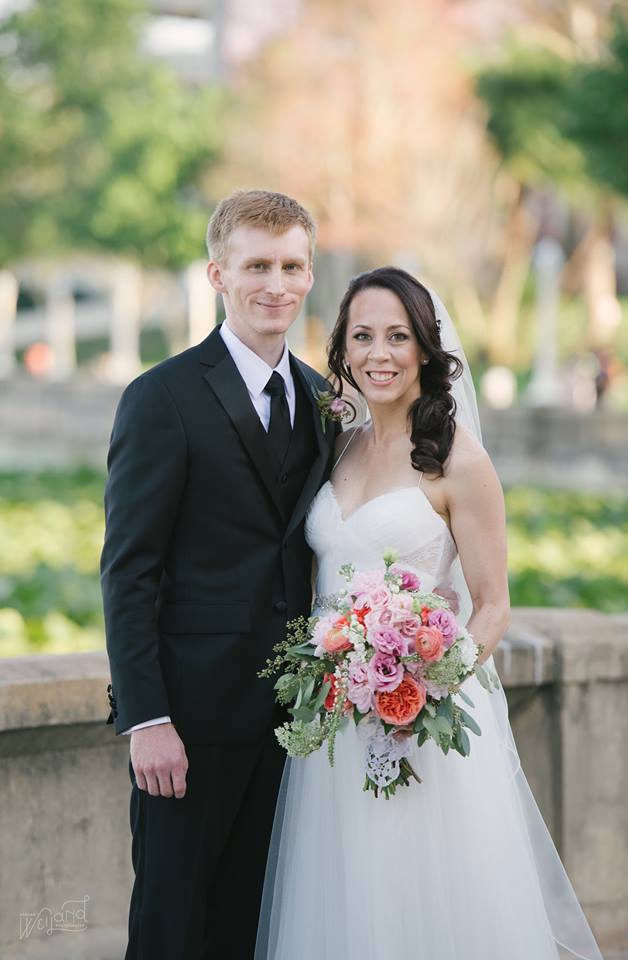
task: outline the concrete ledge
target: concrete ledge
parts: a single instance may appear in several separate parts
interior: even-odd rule
[[[3,774],[0,783],[2,866],[0,873],[0,956],[9,960],[62,960],[113,960],[123,955],[132,874],[130,862],[128,740],[106,725],[109,671],[105,651],[0,660],[0,754]],[[622,957],[628,950],[628,811],[628,765],[624,746],[628,740],[628,614],[610,616],[587,610],[526,609],[513,610],[510,629],[494,657],[509,701],[511,723],[527,779],[606,957]],[[20,941],[20,915],[59,911],[66,901],[88,897],[87,929],[74,933],[36,929]]]
[[[511,623],[506,635],[495,654],[495,662],[504,686],[509,688],[554,683],[559,677],[562,684],[625,679],[628,675],[628,613],[610,615],[587,609],[518,608],[511,611]]]
[[[104,722],[108,714],[106,686],[109,681],[109,667],[105,651],[87,653],[46,655],[0,660],[0,731],[88,722]]]

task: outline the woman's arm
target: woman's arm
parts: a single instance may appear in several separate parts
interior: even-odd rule
[[[455,445],[447,475],[448,505],[452,532],[457,545],[463,571],[473,604],[473,612],[467,626],[477,643],[485,645],[480,663],[488,659],[501,641],[509,621],[509,596],[507,572],[507,547],[504,498],[500,482],[489,456],[477,441],[467,434]]]

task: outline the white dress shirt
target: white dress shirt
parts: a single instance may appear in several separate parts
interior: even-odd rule
[[[290,366],[288,347],[286,343],[281,357],[275,368],[271,368],[267,363],[239,339],[230,328],[227,319],[221,326],[219,331],[224,343],[245,383],[254,407],[266,432],[269,427],[271,403],[270,395],[263,391],[273,372],[279,373],[284,381],[291,422],[294,427],[296,404],[295,386]],[[163,716],[137,724],[122,732],[127,735],[136,730],[155,725],[172,722],[169,716]]]

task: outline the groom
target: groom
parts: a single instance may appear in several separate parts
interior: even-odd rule
[[[106,533],[100,566],[111,677],[109,697],[116,733],[130,733],[132,855],[135,879],[130,906],[128,960],[248,960],[253,956],[266,856],[284,758],[272,732],[277,719],[272,683],[256,677],[275,644],[284,637],[286,620],[309,612],[311,555],[304,538],[304,512],[329,473],[337,425],[328,421],[323,429],[314,394],[329,387],[323,378],[289,353],[284,338],[311,287],[315,225],[306,210],[286,195],[246,190],[221,201],[208,227],[209,283],[223,296],[227,320],[200,344],[155,366],[132,382],[122,394],[112,431],[105,498]]]

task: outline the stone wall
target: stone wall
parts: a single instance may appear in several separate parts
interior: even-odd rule
[[[481,413],[485,443],[504,484],[538,484],[565,488],[597,490],[628,489],[628,415],[601,411],[586,415],[560,409],[538,409],[520,407],[504,411],[484,409]],[[88,463],[103,469],[115,408],[122,388],[103,385],[84,376],[66,383],[34,383],[31,379],[18,378],[0,382],[0,470],[72,465]]]
[[[34,657],[0,661],[0,816],[1,870],[0,875],[0,954],[4,960],[79,960],[121,960],[132,874],[130,866],[128,742],[105,725],[108,672],[105,653]],[[607,958],[628,955],[628,804],[628,768],[625,745],[628,740],[628,615],[610,616],[590,611],[514,610],[512,624],[495,658],[510,704],[512,726],[527,777],[579,897]],[[48,935],[67,900],[79,927],[85,922],[85,930],[55,930]],[[33,927],[20,941],[20,917],[23,931]]]

